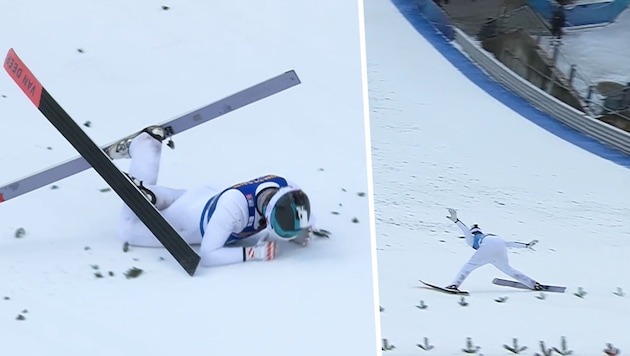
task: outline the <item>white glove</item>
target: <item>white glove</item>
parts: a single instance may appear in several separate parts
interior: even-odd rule
[[[255,260],[259,260],[268,261],[274,259],[277,253],[277,245],[276,241],[262,241],[254,246],[249,247],[245,247],[245,251],[246,261]]]
[[[303,247],[306,247],[309,243],[311,239],[311,229],[307,229],[309,230],[304,230],[300,232],[300,234],[290,241],[299,245]]]
[[[539,241],[535,239],[533,240],[528,243],[526,243],[526,248],[531,249],[533,250],[533,246],[537,244]]]
[[[447,209],[450,215],[447,216],[447,218],[453,222],[454,223],[455,223],[460,219],[458,219],[456,210],[451,208],[449,208]]]

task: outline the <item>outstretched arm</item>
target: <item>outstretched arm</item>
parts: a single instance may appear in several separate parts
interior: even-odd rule
[[[525,248],[532,249],[534,245],[538,243],[538,240],[533,240],[528,243],[513,241],[506,241],[506,246],[509,248]]]
[[[225,265],[252,260],[269,260],[274,258],[276,253],[275,243],[271,244],[261,239],[257,245],[252,247],[245,247],[239,246],[227,247],[226,244],[231,235],[235,233],[239,233],[246,228],[249,218],[247,201],[241,192],[235,189],[231,189],[223,193],[216,203],[216,206],[207,221],[200,221],[201,226],[204,228],[199,251],[201,258],[201,265],[208,267],[215,266]]]
[[[467,242],[470,246],[472,246],[474,238],[469,229],[462,221],[458,219],[457,213],[455,209],[449,208],[448,207],[449,215],[446,217],[453,222],[459,227],[463,234]]]

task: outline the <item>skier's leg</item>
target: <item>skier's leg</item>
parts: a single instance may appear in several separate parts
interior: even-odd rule
[[[507,248],[504,247],[503,251],[500,253],[492,263],[495,267],[507,275],[511,277],[530,288],[534,288],[536,281],[531,278],[518,270],[513,268],[509,263],[507,252]]]
[[[201,235],[199,229],[199,219],[197,207],[203,205],[207,199],[208,188],[204,187],[199,189],[179,190],[159,186],[151,187],[156,189],[157,195],[161,201],[161,197],[170,194],[162,194],[159,189],[163,189],[167,193],[177,192],[169,196],[174,201],[169,206],[161,211],[161,213],[165,219],[186,242],[191,245],[201,243]],[[132,211],[123,209],[123,212],[120,217],[119,228],[119,235],[123,241],[136,246],[161,246],[161,244],[154,236],[151,232],[137,217]],[[210,196],[215,192],[210,191]]]
[[[148,185],[144,187],[152,192],[155,196],[156,200],[154,204],[158,210],[163,211],[169,207],[186,192],[186,189],[178,189],[157,185]]]
[[[122,210],[119,218],[118,229],[118,234],[120,241],[134,246],[155,247],[163,246],[159,241],[136,215],[130,209],[125,206]]]
[[[132,157],[128,173],[132,176],[140,181],[145,185],[156,185],[157,183],[160,165],[162,147],[162,143],[151,136],[147,133],[143,132],[134,138],[131,142],[129,148],[129,153]]]
[[[134,138],[129,145],[129,152],[132,158],[130,166],[129,173],[133,180],[144,194],[154,199],[150,199],[159,210],[163,210],[168,207],[186,191],[156,185],[159,171],[162,143],[147,133],[143,132]],[[146,246],[161,246],[159,242],[127,205],[123,205],[119,222],[119,236],[122,241],[127,242],[133,245]]]
[[[130,145],[129,150],[131,157],[131,163],[129,169],[129,175],[133,177],[137,184],[150,191],[156,199],[154,205],[160,210],[166,209],[170,205],[185,192],[185,190],[156,185],[158,178],[162,146],[161,142],[151,136],[147,133],[142,133],[133,139]]]
[[[466,264],[464,264],[458,273],[449,285],[449,287],[453,287],[457,288],[461,285],[471,272],[480,267],[488,263],[489,261],[487,250],[485,250],[482,246],[474,253]]]

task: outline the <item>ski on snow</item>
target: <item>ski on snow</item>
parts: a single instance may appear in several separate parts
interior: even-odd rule
[[[469,295],[469,291],[457,290],[453,290],[445,288],[435,285],[419,280],[421,283],[430,288],[439,291],[450,294],[461,295]]]
[[[492,282],[493,284],[497,285],[510,287],[522,289],[533,290],[520,282],[498,278],[494,278]],[[423,284],[428,287],[435,290],[450,294],[463,295],[467,295],[471,294],[467,291],[459,290],[452,290],[435,285],[419,280]],[[543,285],[541,292],[549,292],[564,293],[567,287],[561,286],[547,285]]]
[[[158,210],[151,204],[125,174],[119,170],[101,148],[96,145],[53,98],[18,57],[12,48],[10,49],[5,60],[4,67],[12,78],[33,103],[48,120],[72,145],[120,197],[149,229],[190,276],[194,275],[200,261],[200,257],[178,234],[162,216]]]
[[[121,172],[107,155],[104,150],[96,145],[54,99],[19,58],[13,49],[10,49],[5,59],[4,67],[7,72],[32,102],[48,120],[68,141],[80,153],[82,158],[75,159],[73,165],[59,165],[75,172],[63,172],[59,170],[54,170],[60,166],[52,167],[57,178],[46,178],[45,171],[34,176],[40,177],[35,182],[35,188],[31,185],[27,191],[23,189],[13,197],[38,188],[46,184],[66,177],[86,169],[91,165],[97,172],[148,228],[189,275],[193,276],[200,262],[200,257],[181,237],[163,217],[159,211],[151,204],[125,174]],[[170,130],[167,129],[172,135],[213,118],[210,108],[213,104],[207,107],[169,122]],[[226,101],[215,103],[214,112],[214,118],[222,115],[246,104],[258,100],[251,93],[244,94],[232,96],[232,103]],[[274,94],[272,90],[262,97]],[[4,199],[1,194],[0,201]]]
[[[245,89],[201,108],[160,124],[168,138],[198,125],[209,121],[265,98],[302,83],[295,72],[291,70]],[[90,168],[90,164],[82,155],[75,158],[48,168],[4,185],[0,187],[0,202],[6,201],[78,173]],[[13,51],[13,55],[6,56],[5,67],[11,76],[18,76],[17,71],[24,69],[15,67],[18,62],[8,62],[17,57]],[[37,89],[25,83],[28,97],[32,100],[36,94]],[[119,141],[101,147],[104,151]],[[17,77],[20,81],[25,80],[21,77]]]
[[[522,289],[534,290],[519,282],[511,280],[507,280],[499,278],[495,278],[492,282],[493,284],[497,285],[510,287]],[[564,293],[567,287],[561,286],[547,285],[543,285],[541,292],[549,292]]]

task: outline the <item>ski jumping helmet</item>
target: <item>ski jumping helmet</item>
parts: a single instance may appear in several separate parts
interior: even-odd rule
[[[280,239],[287,240],[291,240],[295,238],[303,231],[310,227],[310,221],[311,211],[309,197],[301,190],[296,188],[286,187],[282,187],[272,196],[265,209],[265,218],[270,228]]]
[[[483,234],[483,233],[479,227],[478,224],[473,224],[473,225],[470,230],[471,234]]]

